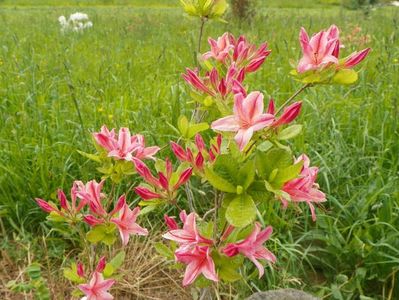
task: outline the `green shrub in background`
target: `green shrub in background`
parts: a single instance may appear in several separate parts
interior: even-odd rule
[[[255,13],[256,12],[257,0],[231,0],[231,11],[234,18],[236,18],[240,20],[244,20],[248,21],[252,19],[249,18],[252,17]]]
[[[352,9],[358,9],[373,5],[377,4],[380,1],[378,0],[342,0],[342,4],[345,8]]]

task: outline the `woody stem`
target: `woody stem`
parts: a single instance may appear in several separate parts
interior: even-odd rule
[[[275,115],[276,115],[294,99],[302,92],[307,88],[312,86],[312,83],[308,83],[304,85],[291,96],[286,100],[280,108],[276,111]]]
[[[205,18],[201,18],[201,22],[199,34],[198,45],[197,49],[197,53],[198,55],[201,51],[201,45],[203,33],[203,31],[206,19]]]

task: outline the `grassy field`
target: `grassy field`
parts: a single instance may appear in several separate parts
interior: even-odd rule
[[[185,67],[194,65],[194,49],[198,33],[199,22],[184,16],[173,0],[129,1],[84,1],[28,0],[12,1],[4,0],[0,5],[0,182],[1,249],[20,267],[27,263],[26,253],[37,259],[43,254],[40,244],[42,234],[49,235],[44,216],[34,204],[34,197],[51,198],[58,187],[68,187],[74,179],[90,180],[95,175],[95,166],[79,155],[76,150],[92,152],[90,133],[106,123],[110,127],[127,126],[146,135],[150,144],[165,145],[175,134],[168,124],[175,124],[179,114],[190,115],[192,105],[181,77]],[[227,31],[248,36],[250,40],[260,42],[266,40],[273,52],[261,70],[249,79],[250,90],[258,89],[281,104],[300,85],[287,76],[290,69],[288,58],[298,59],[300,50],[297,39],[300,25],[313,32],[335,23],[342,29],[343,36],[348,36],[356,26],[361,27],[361,35],[369,35],[369,42],[361,46],[358,41],[347,42],[346,53],[369,45],[374,50],[363,66],[358,84],[350,87],[322,86],[311,89],[301,96],[305,103],[301,119],[306,125],[306,132],[294,141],[321,167],[319,182],[329,200],[319,215],[316,226],[309,218],[287,212],[286,217],[293,219],[286,227],[282,225],[274,246],[279,262],[274,270],[269,270],[265,279],[248,282],[239,292],[243,295],[253,291],[279,287],[303,288],[330,299],[390,299],[399,299],[398,277],[399,263],[399,109],[398,105],[399,59],[399,8],[380,8],[366,15],[361,11],[348,11],[332,4],[326,9],[315,8],[301,9],[263,7],[250,23],[240,23],[230,19],[228,24],[208,23],[204,35],[216,37]],[[61,34],[57,18],[80,9],[82,4],[95,26],[83,34]],[[52,261],[71,245],[59,244],[56,238],[49,250]],[[51,5],[59,3],[53,7],[33,6],[38,4]]]

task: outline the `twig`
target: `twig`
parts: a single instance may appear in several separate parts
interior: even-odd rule
[[[275,114],[276,115],[286,106],[302,92],[307,88],[312,86],[312,83],[308,83],[304,85],[298,90],[290,97],[289,97],[277,111]]]
[[[199,35],[197,50],[197,54],[199,54],[201,51],[201,45],[203,33],[204,26],[206,21],[206,18],[201,18],[201,23]]]

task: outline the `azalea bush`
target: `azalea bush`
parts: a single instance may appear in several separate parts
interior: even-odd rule
[[[74,295],[88,299],[114,299],[110,291],[120,278],[118,270],[123,263],[125,254],[123,247],[127,245],[132,235],[146,236],[151,233],[140,224],[144,216],[156,212],[173,211],[173,215],[165,213],[164,241],[156,244],[157,251],[176,263],[176,268],[184,272],[182,286],[194,285],[200,288],[212,286],[217,298],[220,285],[246,279],[250,275],[244,267],[253,263],[260,278],[265,274],[265,262],[270,266],[279,258],[265,245],[274,232],[268,218],[286,209],[309,209],[312,220],[316,221],[316,207],[327,199],[316,183],[318,169],[300,149],[293,149],[290,141],[300,134],[304,127],[295,121],[300,114],[303,103],[296,99],[304,90],[323,84],[353,84],[359,78],[354,68],[369,54],[369,48],[342,57],[338,27],[333,25],[327,30],[323,30],[309,37],[304,27],[300,30],[299,39],[302,50],[302,58],[296,62],[290,76],[303,85],[279,106],[274,98],[267,100],[260,91],[250,91],[245,80],[260,69],[271,53],[266,42],[257,45],[243,36],[235,37],[228,32],[216,39],[208,38],[210,48],[204,53],[198,53],[198,66],[186,69],[182,76],[196,105],[189,116],[180,116],[176,130],[180,137],[166,145],[147,145],[145,137],[139,133],[132,133],[129,128],[110,129],[105,125],[91,135],[96,153],[79,152],[97,163],[101,180],[75,181],[68,196],[61,189],[57,192],[59,204],[37,198],[36,203],[49,214],[48,219],[56,230],[77,236],[80,243],[81,253],[69,261],[69,267],[64,269],[64,274],[76,287]],[[219,19],[225,9],[225,1],[182,1],[186,11],[193,16]],[[199,209],[197,200],[200,196],[209,200],[206,206]],[[133,188],[120,192],[122,182],[134,183]],[[141,199],[137,207],[130,207],[134,197],[132,191]],[[175,157],[162,156],[165,147],[169,147]],[[275,203],[281,203],[281,208],[276,210]]]

